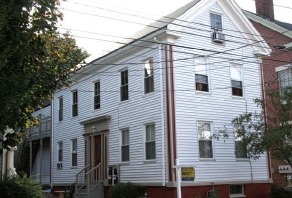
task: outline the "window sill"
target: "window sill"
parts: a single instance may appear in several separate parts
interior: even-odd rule
[[[206,92],[207,91],[202,91],[196,90],[195,93],[198,94],[202,94],[211,95],[211,92],[210,91]]]
[[[236,162],[248,162],[251,161],[247,158],[236,158]]]
[[[213,158],[199,158],[199,161],[211,161],[209,162],[213,161],[215,162],[217,161]]]
[[[156,163],[156,159],[152,159],[150,160],[144,160],[143,163],[146,164],[152,164]]]
[[[142,98],[150,97],[155,95],[155,91],[151,92],[145,94],[145,92],[143,92],[143,94]]]
[[[232,95],[232,98],[235,99],[245,99],[244,96],[240,96]]]
[[[77,169],[79,167],[77,166],[71,166],[70,169]]]
[[[230,195],[230,198],[242,198],[246,197],[246,195],[240,194],[233,194],[235,195]]]
[[[129,98],[128,100],[119,101],[119,104],[125,104],[129,102]]]
[[[126,165],[130,165],[130,162],[120,162],[119,165],[121,166]]]

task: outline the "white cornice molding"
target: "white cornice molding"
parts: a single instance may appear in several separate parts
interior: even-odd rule
[[[249,19],[261,24],[269,28],[286,36],[292,39],[292,31],[290,31],[272,22],[266,20],[247,11],[243,11],[245,14]]]

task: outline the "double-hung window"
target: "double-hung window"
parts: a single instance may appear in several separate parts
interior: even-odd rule
[[[155,140],[155,126],[154,124],[150,124],[145,126],[145,131],[146,135],[145,142],[146,160],[148,160],[155,159],[156,157]]]
[[[63,160],[63,142],[59,142],[58,145],[58,162],[62,162]]]
[[[59,100],[59,121],[62,121],[63,119],[63,97],[60,97]]]
[[[290,69],[288,72],[287,69],[283,70],[285,71],[280,71],[278,72],[279,80],[279,84],[280,92],[282,95],[284,91],[287,87],[291,87],[292,85],[292,75]]]
[[[76,90],[72,92],[72,117],[77,116],[78,116],[78,94],[77,90]]]
[[[230,185],[230,197],[239,197],[244,196],[244,186],[242,185]]]
[[[121,161],[124,162],[130,161],[129,160],[129,129],[125,129],[121,131],[122,142],[121,143]]]
[[[153,60],[152,59],[145,62],[144,63],[144,93],[146,94],[154,91],[154,86],[153,69]]]
[[[213,158],[213,154],[212,137],[211,139],[212,133],[212,128],[211,123],[207,122],[198,122],[198,130],[199,148],[199,152],[200,158]]]
[[[71,142],[72,144],[71,148],[72,156],[72,160],[71,158],[72,162],[72,166],[77,166],[77,139],[73,139]]]
[[[128,100],[128,71],[127,69],[122,71],[121,70],[120,75],[121,80],[120,87],[120,99],[121,101]]]
[[[100,107],[100,81],[98,81],[94,83],[94,109],[99,109]]]
[[[232,91],[232,95],[235,96],[243,96],[243,91],[242,74],[242,66],[233,64],[231,64],[230,67],[231,83]]]
[[[197,57],[195,58],[194,59],[195,71],[195,75],[196,89],[197,91],[201,91],[208,92],[209,91],[209,87],[208,70],[208,65],[206,57]]]

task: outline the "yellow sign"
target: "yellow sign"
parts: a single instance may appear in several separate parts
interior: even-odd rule
[[[194,167],[182,167],[181,170],[181,175],[182,181],[194,181],[195,177],[195,171]]]

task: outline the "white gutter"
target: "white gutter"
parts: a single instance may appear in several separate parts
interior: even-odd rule
[[[163,82],[162,75],[163,77],[162,66],[162,56],[161,52],[162,48],[161,49],[162,45],[163,44],[159,44],[159,48],[158,46],[159,52],[159,58],[160,76],[160,82],[161,100],[161,122],[162,128],[161,126],[162,132],[162,142],[161,140],[162,146],[162,186],[165,186],[165,154],[164,150],[165,138],[165,129],[164,114],[164,110],[163,105],[164,107],[163,98]],[[155,36],[154,39],[157,43],[160,43]]]

